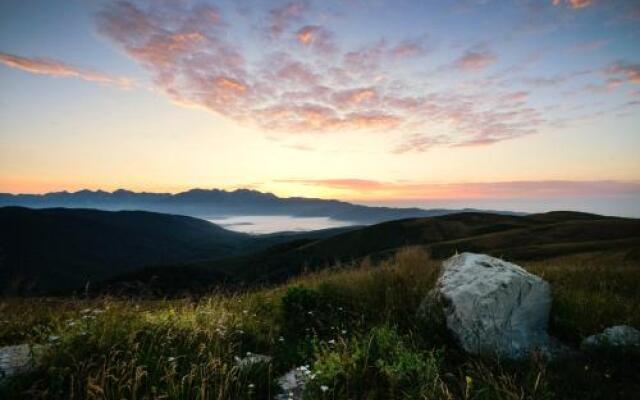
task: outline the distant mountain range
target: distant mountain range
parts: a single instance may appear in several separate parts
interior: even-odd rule
[[[270,193],[265,193],[253,190],[243,189],[228,191],[216,189],[194,189],[176,194],[160,193],[134,192],[120,189],[113,192],[83,190],[75,192],[55,192],[44,194],[16,194],[0,193],[0,206],[20,206],[34,208],[64,207],[71,208],[88,208],[114,211],[119,210],[140,210],[192,216],[205,219],[223,216],[240,215],[287,215],[299,217],[324,217],[361,224],[368,224],[405,218],[425,217],[441,215],[464,211],[479,211],[471,209],[434,209],[375,207],[359,205],[341,201],[298,197],[282,198]],[[508,212],[499,212],[503,214],[517,214]]]

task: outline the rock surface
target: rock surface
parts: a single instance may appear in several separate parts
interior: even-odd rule
[[[275,397],[276,400],[302,400],[306,380],[310,378],[311,373],[308,366],[302,366],[293,369],[282,375],[277,380],[282,392]]]
[[[605,329],[602,333],[590,336],[583,340],[581,347],[588,349],[592,348],[609,347],[640,347],[640,331],[632,327],[623,325],[615,326]]]
[[[27,344],[21,344],[17,345],[2,347],[0,349],[0,382],[6,378],[19,374],[29,372],[35,365],[37,355],[43,346],[36,346],[32,347]]]
[[[518,358],[538,349],[548,354],[551,342],[547,330],[551,300],[550,286],[547,282],[514,264],[482,254],[463,253],[452,257],[443,263],[443,272],[439,279],[437,288],[443,308],[447,327],[455,336],[463,348],[468,352],[474,354],[492,354],[508,358]]]
[[[236,357],[235,361],[237,366],[241,368],[246,368],[251,367],[255,365],[262,364],[267,364],[272,361],[272,357],[266,355],[258,354],[247,353],[247,357]]]

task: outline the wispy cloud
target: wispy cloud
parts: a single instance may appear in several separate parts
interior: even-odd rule
[[[129,88],[134,84],[131,79],[123,77],[118,77],[70,65],[60,61],[46,58],[29,58],[0,52],[0,62],[6,66],[35,74],[57,77],[76,78],[88,81],[104,84],[115,85],[124,88]]]
[[[465,51],[452,65],[456,68],[465,71],[483,70],[493,64],[497,61],[497,55],[485,46],[476,46]]]
[[[640,64],[635,64],[622,61],[619,61],[614,63],[605,69],[605,72],[609,77],[608,83],[615,85],[625,83],[640,84]]]
[[[278,37],[294,22],[299,21],[304,13],[309,10],[309,4],[305,1],[291,1],[279,7],[274,8],[269,11],[268,26],[268,30],[274,37]]]
[[[552,4],[555,6],[565,5],[569,8],[574,9],[580,9],[588,7],[594,4],[596,2],[593,0],[552,0]]]
[[[420,134],[413,134],[403,138],[402,142],[395,147],[392,152],[396,154],[402,154],[410,152],[415,152],[419,153],[424,152],[434,147],[451,144],[451,139],[444,135],[435,135],[435,136]]]
[[[475,89],[453,87],[439,88],[427,77],[411,73],[411,81],[407,77],[407,68],[418,65],[417,58],[429,53],[429,38],[425,35],[393,41],[374,37],[366,41],[342,41],[339,48],[327,20],[313,19],[314,9],[305,1],[291,1],[272,8],[255,10],[258,32],[269,32],[269,48],[255,49],[250,38],[239,38],[224,12],[214,6],[184,2],[169,5],[162,2],[135,2],[125,0],[106,5],[97,15],[98,30],[114,42],[151,74],[154,84],[178,104],[196,105],[244,124],[255,126],[271,135],[349,132],[390,132],[391,153],[421,152],[437,146],[453,147],[486,145],[534,134],[547,125],[547,117],[539,108],[531,105],[532,91],[538,87],[556,85],[582,73],[532,78],[514,78],[510,77],[540,58],[536,55],[488,77],[467,72],[484,71],[500,61],[490,42],[468,47],[451,63],[445,64],[448,76]],[[632,77],[630,70],[619,66],[610,70],[611,78]],[[509,77],[514,82],[529,86],[505,90],[501,83]]]

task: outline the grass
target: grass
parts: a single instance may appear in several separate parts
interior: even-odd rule
[[[305,399],[477,399],[638,398],[640,356],[635,353],[577,353],[552,363],[535,357],[521,362],[503,362],[488,358],[470,356],[459,351],[440,322],[415,317],[422,301],[433,287],[439,273],[439,264],[418,248],[406,248],[390,260],[374,265],[366,260],[357,265],[342,265],[301,276],[283,285],[234,294],[215,294],[195,300],[73,299],[5,299],[0,302],[0,345],[27,343],[50,344],[38,369],[0,385],[0,398],[105,399],[272,399],[277,392],[276,377],[298,366],[306,378]],[[640,286],[640,265],[613,254],[605,255],[589,254],[525,264],[526,268],[551,282],[554,300],[550,332],[575,348],[581,339],[611,325],[624,324],[640,327],[640,297],[635,292]],[[271,362],[249,362],[255,353],[273,357]]]

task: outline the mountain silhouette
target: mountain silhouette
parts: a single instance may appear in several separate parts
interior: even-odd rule
[[[377,207],[364,206],[336,200],[296,197],[282,198],[270,193],[265,193],[253,190],[241,189],[230,191],[215,189],[194,189],[176,194],[136,192],[121,189],[113,192],[82,190],[75,192],[55,192],[43,194],[16,194],[0,193],[0,206],[20,206],[34,208],[64,207],[69,208],[89,208],[114,211],[119,210],[140,210],[185,215],[206,219],[215,217],[235,215],[287,215],[299,217],[324,217],[361,224],[368,224],[399,219],[443,215],[455,212],[475,210],[468,210]]]

